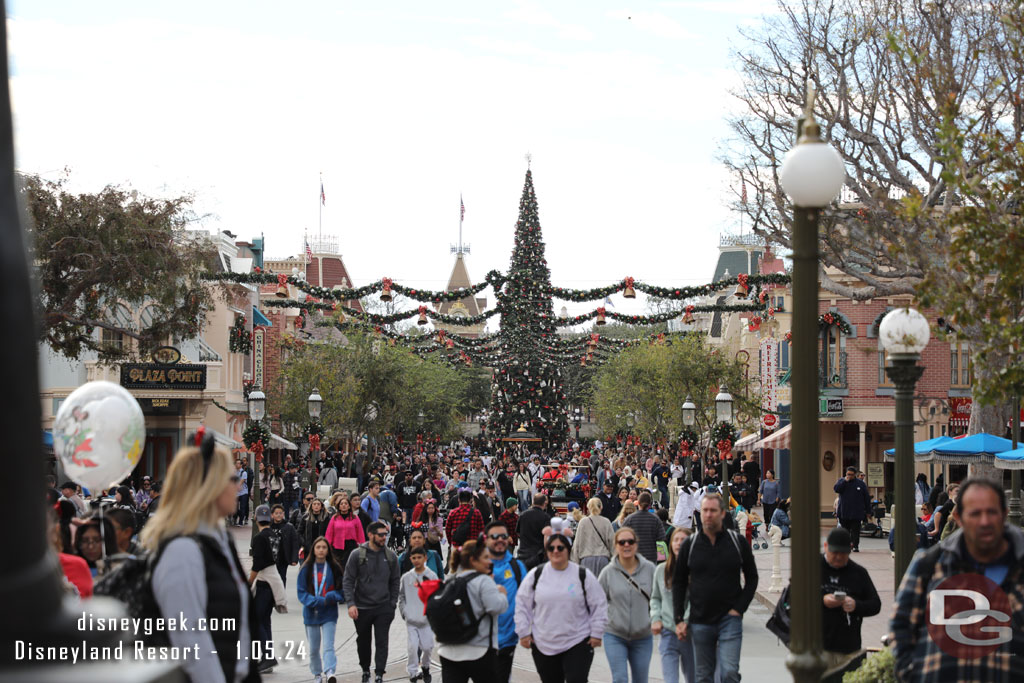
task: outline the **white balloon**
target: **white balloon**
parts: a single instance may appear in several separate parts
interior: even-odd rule
[[[94,381],[81,386],[69,395],[61,405],[54,422],[54,449],[69,477],[95,494],[123,480],[133,470],[142,454],[145,442],[145,423],[143,413],[136,399],[123,387],[107,381]]]

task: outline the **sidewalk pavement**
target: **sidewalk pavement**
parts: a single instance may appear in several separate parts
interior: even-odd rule
[[[764,626],[770,616],[771,610],[755,600],[744,617],[741,675],[747,680],[755,680],[759,683],[787,683],[793,679],[784,665],[788,652]],[[272,625],[275,648],[279,653],[291,650],[292,657],[278,656],[279,666],[263,678],[269,683],[294,683],[312,681],[307,659],[294,653],[300,642],[305,643],[305,630],[295,585],[299,567],[289,567],[287,580],[288,612],[284,614],[273,613]],[[340,683],[353,683],[360,680],[354,625],[341,606],[335,640],[335,649],[338,660],[337,676]],[[406,667],[406,631],[405,624],[397,614],[390,631],[389,656],[384,681],[408,681]],[[517,648],[511,680],[516,683],[535,682],[539,680],[529,652],[522,648]],[[595,683],[611,683],[612,679],[604,648],[597,648],[589,680]],[[252,561],[248,553],[251,527],[230,527],[244,568],[247,573]],[[663,681],[660,658],[656,641],[650,669],[650,681]],[[433,670],[434,681],[440,681],[439,661],[435,652]],[[757,551],[759,568],[770,561],[763,558],[766,551]],[[770,564],[768,575],[761,573],[761,586],[770,578]]]
[[[888,631],[888,623],[893,613],[895,601],[894,563],[889,550],[887,538],[872,538],[861,535],[860,552],[850,554],[851,560],[864,567],[869,573],[881,600],[881,611],[877,616],[864,619],[862,626],[862,644],[866,649],[880,649],[881,639]],[[770,545],[768,549],[754,551],[759,575],[758,591],[755,596],[769,611],[773,611],[781,593],[768,591],[771,584],[773,550]],[[783,587],[789,584],[791,576],[791,554],[790,539],[782,542],[780,560]],[[824,519],[821,529],[821,553],[828,533],[835,526],[834,521],[827,523]]]

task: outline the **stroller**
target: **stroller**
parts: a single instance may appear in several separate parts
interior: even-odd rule
[[[752,509],[748,514],[748,539],[751,544],[752,550],[763,549],[768,549],[769,545],[769,541],[766,534],[761,533],[764,524],[762,519]]]
[[[882,520],[886,515],[886,510],[881,500],[872,500],[872,511],[867,521],[861,526],[861,535],[877,538],[883,536]]]

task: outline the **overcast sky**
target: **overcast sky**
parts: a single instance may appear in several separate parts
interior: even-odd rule
[[[466,204],[464,239],[473,246],[467,264],[476,282],[490,269],[506,270],[529,151],[553,284],[578,288],[604,285],[629,275],[656,284],[697,284],[712,278],[720,233],[740,228],[729,180],[716,156],[727,133],[722,117],[737,104],[728,91],[739,81],[731,54],[740,39],[737,31],[774,9],[774,0],[623,2],[588,0],[535,2],[298,0],[292,3],[218,0],[133,1],[8,0],[9,29],[18,167],[56,180],[68,166],[75,189],[94,190],[108,184],[126,184],[153,195],[194,194],[206,228],[230,230],[244,240],[264,234],[270,257],[302,252],[303,232],[318,233],[320,172],[327,198],[322,213],[323,234],[339,237],[342,255],[357,286],[386,276],[415,287],[443,288],[452,266],[449,245],[457,241],[460,192]],[[616,311],[642,307],[616,298]],[[574,313],[594,307],[571,304]]]

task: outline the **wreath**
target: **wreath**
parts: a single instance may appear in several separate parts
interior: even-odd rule
[[[685,455],[695,451],[697,445],[699,441],[699,435],[694,430],[684,429],[680,436],[680,443],[681,453]]]
[[[233,324],[229,331],[229,350],[233,353],[250,354],[252,349],[252,339],[251,334],[246,328],[246,321],[244,317],[240,316],[236,316]]]
[[[258,454],[268,447],[270,442],[271,436],[270,428],[263,422],[256,422],[250,420],[247,425],[243,433],[243,441],[247,449]]]
[[[319,449],[321,439],[324,433],[323,425],[318,420],[313,420],[307,424],[304,430],[307,436],[311,449],[315,450]]]
[[[712,440],[720,452],[731,451],[735,438],[735,430],[732,424],[728,422],[717,424],[712,433]]]
[[[848,335],[853,334],[849,323],[839,315],[831,312],[827,312],[818,317],[818,326],[819,330],[825,330],[831,327],[837,327],[843,335]]]

